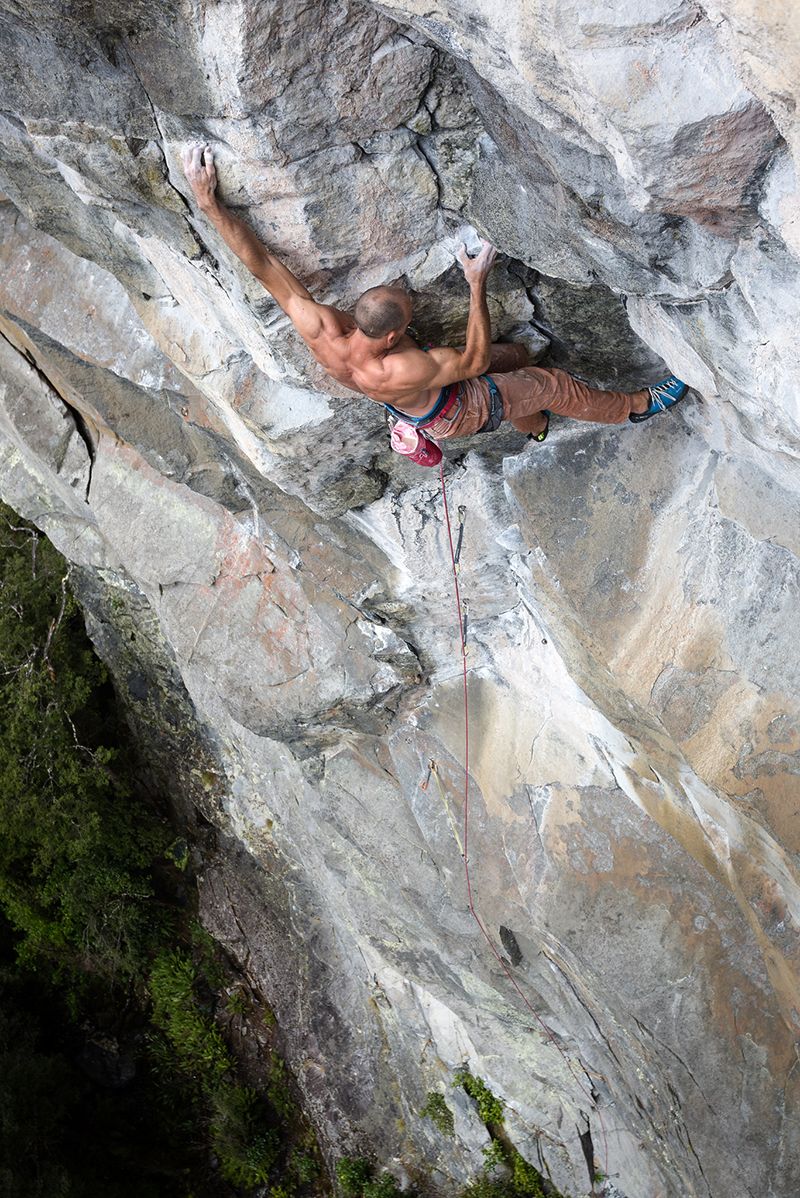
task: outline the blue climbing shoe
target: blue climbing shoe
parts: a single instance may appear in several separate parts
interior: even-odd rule
[[[688,389],[687,385],[675,376],[671,375],[658,383],[648,388],[650,396],[650,405],[644,413],[630,413],[629,422],[638,423],[647,420],[658,413],[666,411],[678,404],[685,396]]]

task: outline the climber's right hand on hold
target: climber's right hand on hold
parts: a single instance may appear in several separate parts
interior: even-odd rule
[[[491,270],[497,255],[497,249],[486,240],[482,240],[479,253],[474,257],[469,257],[465,244],[459,252],[458,257],[468,283],[484,283]]]
[[[210,146],[199,143],[195,143],[186,147],[183,154],[184,171],[197,199],[201,209],[212,206],[215,202],[215,193],[217,181],[213,152]]]

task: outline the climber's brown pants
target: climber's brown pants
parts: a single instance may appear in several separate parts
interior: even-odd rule
[[[535,414],[546,410],[578,420],[617,425],[627,420],[635,394],[593,389],[561,369],[532,366],[519,367],[519,362],[528,360],[528,352],[520,343],[493,344],[489,370],[503,399],[504,419],[514,424],[524,424]],[[480,431],[488,419],[490,411],[490,392],[485,376],[462,382],[459,401],[447,416],[434,422],[424,430],[435,439],[469,436]]]

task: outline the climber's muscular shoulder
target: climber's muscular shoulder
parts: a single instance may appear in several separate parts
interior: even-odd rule
[[[331,306],[297,299],[288,303],[284,309],[316,360],[332,377],[352,390],[381,402],[391,402],[391,396],[384,394],[387,374],[386,359],[367,352],[352,315]],[[397,359],[410,349],[424,358],[411,338],[407,337],[386,355]]]
[[[383,354],[376,354],[365,343],[351,314],[329,305],[316,302],[304,286],[279,263],[274,260],[268,274],[254,271],[283,309],[317,361],[332,377],[349,388],[379,402],[392,402],[417,393],[428,384],[427,379],[437,372],[433,353],[429,358],[407,334],[394,346]]]
[[[349,314],[329,305],[318,303],[296,279],[297,288],[285,297],[277,295],[274,289],[269,289],[294,325],[297,331],[315,355],[319,351],[324,352],[336,342],[347,336],[355,326],[353,319]]]
[[[436,348],[424,353],[410,336],[404,335],[395,345],[378,354],[359,332],[351,315],[319,304],[325,310],[314,318],[322,323],[317,335],[304,338],[315,358],[331,376],[351,389],[378,403],[395,405],[410,415],[417,415],[427,411],[435,400],[441,387],[465,377],[461,369],[461,352],[445,348]]]

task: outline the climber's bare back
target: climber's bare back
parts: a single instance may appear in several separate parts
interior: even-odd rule
[[[358,329],[350,314],[329,306],[317,304],[313,301],[315,312],[287,311],[315,359],[332,378],[369,399],[381,404],[390,404],[411,415],[422,415],[431,409],[443,383],[428,382],[441,374],[441,354],[435,348],[425,354],[410,336],[404,335],[396,345],[378,357]],[[445,358],[455,351],[444,350]]]

